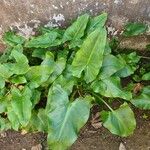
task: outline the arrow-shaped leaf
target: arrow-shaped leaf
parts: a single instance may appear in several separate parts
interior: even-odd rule
[[[77,135],[80,129],[87,121],[89,117],[90,109],[90,104],[87,100],[91,98],[90,97],[80,98],[77,99],[73,102],[69,102],[67,92],[62,89],[60,85],[56,85],[55,87],[51,88],[50,89],[48,97],[48,105],[47,109],[49,120],[50,118],[51,125],[50,127],[51,131],[48,135],[48,142],[50,146],[51,149],[56,150],[65,150],[74,143],[77,138]]]
[[[100,69],[102,65],[103,59],[103,54],[105,49],[106,41],[106,31],[103,27],[101,30],[99,29],[96,30],[91,33],[87,38],[83,44],[80,50],[77,52],[72,64],[72,69],[73,75],[79,78],[81,77],[81,74],[84,70],[84,80],[88,83],[94,80],[98,74]]]
[[[121,105],[119,109],[115,110],[110,112],[104,111],[101,112],[102,122],[103,120],[103,126],[107,128],[111,133],[124,137],[128,136],[132,134],[136,126],[136,121],[134,117],[134,114],[130,107],[129,107],[127,103],[123,103],[125,104]]]

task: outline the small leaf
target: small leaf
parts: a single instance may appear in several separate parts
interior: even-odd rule
[[[44,33],[46,34],[37,37],[33,37],[28,41],[25,43],[25,47],[30,48],[34,48],[32,47],[37,48],[46,48],[59,45],[62,43],[57,39],[58,35],[57,32],[50,32],[48,33]]]
[[[39,87],[42,83],[46,82],[52,73],[54,69],[54,57],[52,53],[51,52],[47,52],[46,55],[45,59],[43,61],[40,66],[34,66],[30,67],[30,68],[26,75],[25,74],[26,79],[30,81],[30,88],[35,88]]]
[[[65,150],[74,143],[77,138],[77,135],[80,129],[87,121],[89,117],[90,109],[90,105],[87,99],[91,99],[90,97],[80,98],[76,99],[75,101],[71,103],[69,102],[67,92],[62,89],[60,85],[57,85],[50,89],[48,97],[49,106],[47,110],[48,116],[50,120],[51,124],[50,125],[51,131],[48,135],[48,143],[51,149],[56,150]]]
[[[32,93],[30,89],[26,86],[26,88],[25,86],[22,92],[21,92],[16,88],[15,87],[11,90],[12,96],[11,107],[12,105],[12,111],[14,111],[14,112],[18,118],[21,125],[24,127],[27,125],[31,117],[32,106],[31,99],[30,101],[32,94]]]
[[[40,102],[41,95],[41,91],[37,90],[32,90],[32,95],[31,100],[32,104],[32,108],[34,108],[37,103],[38,105],[39,100]]]
[[[100,29],[101,28],[105,25],[107,18],[107,13],[102,13],[102,14],[91,19],[88,26],[87,32],[90,33],[98,28]]]
[[[106,55],[104,58],[102,66],[100,72],[99,77],[100,79],[104,79],[109,77],[111,76],[119,70],[122,70],[120,69],[124,68],[124,64],[121,62],[123,61],[121,61],[116,57],[110,54],[111,55]]]
[[[10,106],[6,109],[8,109],[8,113],[7,111],[8,118],[11,123],[12,129],[15,129],[13,130],[18,131],[20,125],[18,117],[13,110],[14,109]]]
[[[97,81],[99,80],[94,81],[91,85],[91,87],[94,91],[95,92],[100,94],[106,97],[115,97],[113,98],[118,97],[123,99],[130,100],[132,97],[132,93],[128,91],[126,91],[123,89],[122,88],[120,84],[120,78],[115,76],[110,77],[102,80]]]
[[[142,34],[146,32],[148,28],[148,26],[144,24],[140,23],[128,23],[125,27],[125,29],[123,33],[124,36],[134,36]]]
[[[0,131],[8,131],[6,130],[11,129],[11,125],[8,119],[6,118],[4,118],[0,117]]]
[[[84,71],[84,80],[88,83],[94,80],[98,74],[100,69],[102,65],[103,60],[103,56],[105,48],[106,42],[106,30],[104,29],[100,29],[102,30],[97,29],[89,35],[82,45],[80,50],[77,52],[72,64],[72,68],[73,76],[75,76],[79,78],[81,77],[81,73]]]
[[[28,60],[26,56],[20,52],[19,52],[15,50],[13,50],[10,56],[11,57],[15,58],[16,62],[16,63],[9,64],[11,68],[10,68],[13,73],[14,74],[18,75],[25,74],[29,69]]]
[[[3,37],[4,42],[7,44],[11,46],[15,46],[19,44],[23,44],[25,42],[25,38],[21,37],[22,36],[17,35],[13,32],[6,32]]]
[[[5,79],[4,78],[0,76],[0,89],[4,88],[5,86]]]
[[[79,17],[78,18],[69,28],[67,28],[64,34],[63,38],[63,42],[70,41],[72,41],[80,39],[84,34],[84,32],[86,28],[89,18],[89,15],[87,14],[85,14]]]
[[[124,104],[120,106],[121,107],[115,110],[110,112],[104,111],[101,112],[101,117],[103,122],[103,126],[107,128],[111,133],[124,137],[126,137],[132,134],[133,134],[133,132],[136,126],[136,122],[133,111],[131,109],[128,105],[129,104],[125,103]]]
[[[134,73],[137,69],[138,67],[137,63],[139,62],[140,58],[141,57],[137,56],[136,52],[135,52],[128,54],[129,55],[123,54],[117,55],[117,56],[124,65],[125,67],[117,72],[116,75],[120,77],[125,77],[129,76]]]
[[[147,73],[142,76],[142,80],[150,80],[150,72]]]
[[[53,61],[54,69],[53,73],[51,74],[49,78],[47,83],[50,84],[54,82],[62,73],[64,70],[66,66],[66,60],[67,62],[66,58],[66,54],[62,54],[62,56],[60,52],[59,55],[56,61],[57,62]]]
[[[10,66],[7,64],[0,64],[0,76],[5,79],[7,79],[13,75],[13,73],[10,69]]]
[[[72,91],[74,84],[75,86],[76,80],[74,77],[70,76],[66,76],[60,75],[57,79],[56,81],[55,79],[55,83],[54,81],[53,85],[57,85],[57,84],[61,85],[62,88],[68,92],[66,93],[70,94]]]
[[[44,132],[42,131],[47,132],[49,131],[49,127],[50,121],[45,111],[45,109],[40,109],[39,108],[38,113],[34,111],[32,114],[32,119],[31,117],[30,122],[28,126],[30,132],[31,131],[36,131],[41,132],[39,131]]]
[[[10,81],[15,84],[23,84],[27,82],[26,78],[23,76],[13,76],[11,79],[10,77]]]
[[[36,57],[42,59],[42,61],[45,57],[47,51],[43,49],[35,49],[32,54],[32,57]]]
[[[131,103],[135,106],[141,109],[148,110],[150,110],[150,86],[145,86],[147,87],[144,87],[141,94],[135,97],[131,100]]]

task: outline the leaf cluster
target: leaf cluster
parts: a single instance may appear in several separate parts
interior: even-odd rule
[[[47,142],[48,140],[49,149],[56,150],[65,150],[73,144],[77,138],[80,130],[86,123],[90,114],[90,108],[95,104],[101,105],[103,109],[102,103],[106,105],[109,110],[103,110],[100,114],[101,119],[104,127],[114,134],[124,137],[131,135],[136,127],[136,121],[130,105],[131,104],[141,109],[150,109],[150,86],[146,86],[137,94],[133,93],[134,84],[123,87],[121,83],[122,79],[133,75],[139,67],[138,64],[141,58],[134,52],[127,54],[123,53],[116,55],[114,55],[110,45],[111,41],[107,37],[107,31],[105,25],[107,18],[107,14],[105,13],[93,18],[86,14],[81,16],[69,27],[66,30],[57,28],[40,28],[38,36],[34,36],[27,39],[18,35],[11,31],[5,33],[3,40],[7,44],[7,48],[0,58],[0,129],[3,130],[12,129],[17,130],[25,130],[29,132],[33,132],[40,131],[48,133]],[[131,24],[127,25],[123,34],[126,36],[134,36],[138,34],[142,34],[146,30],[147,26],[140,24],[141,25]],[[110,101],[117,101],[121,101],[121,105],[116,110],[112,108]],[[143,75],[142,80],[150,80],[150,72]]]

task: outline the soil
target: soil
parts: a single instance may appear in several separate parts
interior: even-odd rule
[[[125,138],[122,138],[111,134],[108,130],[103,127],[98,128],[100,129],[95,129],[91,124],[91,119],[89,120],[87,124],[82,130],[77,141],[76,141],[70,149],[71,150],[150,150],[150,111],[144,111],[136,110],[137,122],[137,127],[133,135],[129,137]],[[18,132],[13,131],[9,130],[10,131],[2,132],[0,135],[0,150],[45,150],[47,149],[45,145],[46,141],[46,137],[47,136],[42,133],[31,134],[27,134],[23,135]],[[95,109],[93,113],[94,114],[98,113],[98,109]],[[143,116],[147,116],[148,118],[143,117]],[[123,148],[121,148],[121,145],[123,145]]]

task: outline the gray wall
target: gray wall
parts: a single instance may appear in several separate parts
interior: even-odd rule
[[[93,15],[99,14],[101,11],[105,11],[109,13],[109,17],[108,26],[114,27],[118,30],[120,30],[123,24],[128,21],[140,21],[150,23],[150,0],[0,0],[0,35],[6,30],[10,27],[14,27],[20,30],[21,33],[26,35],[27,36],[31,35],[29,34],[34,34],[33,27],[35,28],[40,24],[47,24],[47,26],[54,26],[58,25],[60,26],[64,26],[70,22],[72,18],[74,18],[78,15],[85,12],[91,13]],[[111,28],[111,32],[112,30],[114,33],[115,28]]]

